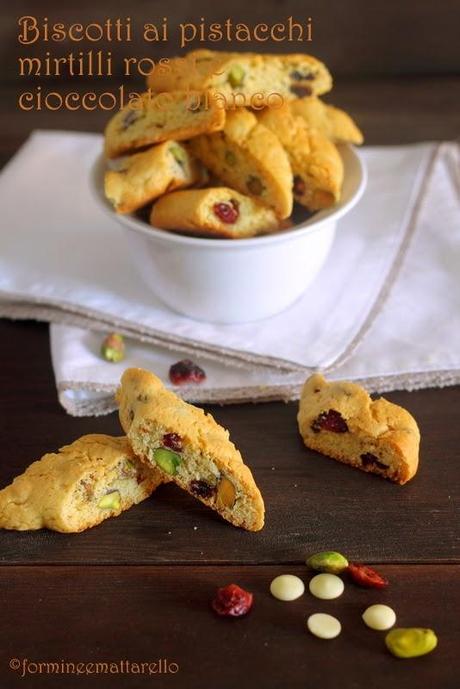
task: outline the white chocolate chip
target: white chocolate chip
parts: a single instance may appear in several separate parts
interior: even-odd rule
[[[387,630],[394,626],[396,619],[396,614],[392,608],[383,604],[374,604],[367,608],[363,614],[362,617],[366,625],[373,630]]]
[[[338,576],[328,573],[322,573],[315,576],[310,580],[309,589],[312,595],[320,599],[327,600],[338,598],[344,592],[344,583]]]
[[[296,599],[303,595],[305,588],[303,581],[295,575],[285,574],[277,577],[271,582],[270,591],[273,596],[279,600],[286,601],[291,601]]]
[[[341,623],[337,618],[325,613],[314,613],[308,618],[307,623],[308,628],[311,633],[321,639],[332,639],[338,636],[341,631]]]

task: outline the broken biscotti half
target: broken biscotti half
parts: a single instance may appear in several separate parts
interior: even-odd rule
[[[279,228],[280,223],[274,211],[260,203],[229,188],[223,187],[215,187],[207,189],[179,191],[165,195],[155,203],[151,211],[150,220],[152,226],[175,231],[183,231],[204,236],[237,239],[245,238],[275,231]]]
[[[301,394],[298,417],[299,430],[306,446],[321,453],[367,472],[372,472],[400,484],[404,484],[415,475],[418,465],[420,434],[416,421],[407,410],[382,398],[373,401],[367,392],[359,385],[347,382],[336,382],[328,383],[320,374],[315,374],[306,381]]]
[[[251,531],[261,530],[264,523],[264,503],[250,470],[243,462],[241,455],[230,440],[228,431],[221,427],[212,416],[200,409],[183,401],[173,393],[167,390],[156,376],[142,369],[131,368],[124,372],[117,394],[120,421],[135,454],[158,469],[163,475],[218,512],[225,519],[235,525]]]
[[[281,108],[267,108],[257,114],[258,121],[276,135],[287,152],[293,173],[293,190],[295,200],[310,210],[315,211],[330,207],[340,200],[344,173],[343,163],[340,155],[334,143],[318,130],[308,126],[303,119],[292,114],[289,106],[286,102]]]
[[[93,434],[81,437],[70,445],[63,447],[56,453],[47,454],[32,464],[8,486],[0,491],[0,528],[15,530],[34,530],[45,528],[61,532],[79,532],[92,527],[110,517],[117,516],[123,511],[147,498],[165,478],[151,467],[145,465],[134,455],[126,438]]]
[[[106,196],[118,213],[127,213],[137,210],[167,192],[205,182],[207,176],[202,165],[192,157],[186,146],[174,141],[168,141],[150,148],[145,151],[123,158],[115,169],[108,170],[105,174],[104,186]]]
[[[220,180],[226,185],[271,207],[281,219],[287,218],[292,213],[293,199],[292,189],[293,179],[288,156],[277,136],[266,127],[259,123],[255,115],[244,108],[239,108],[227,114],[224,130],[214,134],[198,136],[189,142],[193,154]]]
[[[130,103],[112,117],[105,130],[105,154],[109,159],[134,152],[139,149],[169,140],[181,141],[201,134],[221,130],[225,122],[225,110],[211,98],[208,103],[207,93],[195,94],[185,91],[155,94],[146,92],[136,101]]]
[[[308,126],[316,129],[331,140],[337,143],[345,143],[362,144],[364,139],[362,133],[353,120],[345,111],[325,103],[320,99],[312,96],[310,97],[300,98],[291,102],[290,107],[293,114],[302,117]]]
[[[177,90],[210,90],[216,92],[224,107],[229,109],[239,106],[258,107],[271,104],[271,100],[291,100],[299,97],[322,94],[330,90],[332,86],[332,78],[325,65],[314,57],[306,54],[288,54],[284,55],[226,52],[199,49],[188,53],[185,57],[180,57],[169,60],[168,64],[154,69],[147,79],[148,86],[156,92],[165,92]]]

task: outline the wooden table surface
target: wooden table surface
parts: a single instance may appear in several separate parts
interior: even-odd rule
[[[416,478],[404,488],[349,469],[303,448],[296,431],[296,405],[277,403],[209,408],[219,421],[229,428],[253,472],[266,500],[267,526],[258,534],[248,534],[223,523],[218,516],[173,486],[162,486],[151,500],[81,535],[0,532],[0,596],[2,616],[0,627],[0,689],[68,687],[109,689],[150,687],[234,689],[238,687],[335,689],[341,687],[454,689],[459,686],[460,668],[459,418],[460,388],[451,388],[387,394],[390,400],[404,405],[417,417],[422,433],[421,465]],[[35,459],[87,432],[121,433],[116,416],[76,419],[66,415],[57,401],[50,361],[47,325],[0,321],[0,423],[2,442],[1,487]],[[336,102],[352,110],[372,145],[457,137],[460,96],[456,78],[347,81],[335,85]],[[279,603],[267,592],[272,577],[289,571],[309,580],[304,558],[318,549],[339,549],[354,559],[377,564],[391,584],[383,594],[348,585],[340,600],[321,602],[307,595],[290,604]],[[400,626],[432,626],[439,635],[439,648],[428,657],[402,662],[385,652],[382,633],[369,631],[359,619],[366,605],[385,601],[396,609]],[[1,106],[0,159],[6,161],[34,126],[99,130],[105,118],[56,113],[46,119],[17,114],[7,97]],[[255,593],[255,607],[247,618],[231,621],[215,617],[208,604],[216,588],[235,581]],[[328,611],[342,619],[342,636],[331,642],[322,642],[305,633],[305,618],[313,611]],[[74,674],[49,674],[38,662],[75,663]],[[120,661],[152,663],[140,674],[120,674]],[[75,675],[77,663],[119,663],[96,677],[88,664]]]

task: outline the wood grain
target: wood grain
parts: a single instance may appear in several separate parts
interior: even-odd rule
[[[308,594],[289,604],[272,599],[268,591],[271,579],[281,573],[295,573],[307,582],[311,576],[306,567],[259,566],[255,567],[40,567],[0,567],[0,599],[3,623],[0,627],[0,686],[11,689],[27,686],[40,689],[62,686],[105,689],[156,687],[199,689],[207,687],[222,689],[257,686],[267,689],[296,689],[369,687],[373,689],[435,687],[439,689],[458,688],[460,633],[458,614],[460,607],[460,566],[383,566],[380,571],[391,581],[385,592],[359,589],[350,583],[339,600],[321,602]],[[367,629],[360,617],[366,607],[376,602],[385,602],[395,609],[399,626],[422,626],[434,628],[439,638],[438,649],[426,657],[409,660],[394,659],[384,648],[384,634]],[[129,675],[63,676],[35,674],[24,679],[8,668],[12,658],[34,662],[71,661],[83,663],[126,660],[141,662],[164,658],[179,665],[177,674],[142,676]],[[208,605],[217,587],[236,582],[254,593],[254,608],[246,618],[235,620],[217,618]],[[317,610],[335,615],[342,623],[342,635],[330,642],[315,639],[306,630],[306,618]]]
[[[460,405],[460,388],[391,393],[386,397],[407,407],[418,420],[422,434],[421,467],[415,479],[402,487],[345,466],[305,449],[298,435],[296,422],[297,404],[276,403],[208,408],[229,431],[252,469],[263,494],[267,509],[266,527],[255,535],[229,526],[218,515],[173,485],[161,486],[152,498],[118,517],[79,535],[64,535],[51,532],[0,532],[0,562],[10,563],[266,563],[303,561],[307,552],[334,547],[362,560],[380,562],[407,562],[460,561],[459,524],[460,489],[458,479],[458,409]],[[0,485],[6,485],[32,461],[86,433],[99,432],[122,434],[115,413],[107,417],[78,419],[67,416],[58,404],[49,360],[47,328],[26,323],[1,322],[0,327],[4,364],[0,372],[2,393],[3,454],[9,459],[0,465]]]

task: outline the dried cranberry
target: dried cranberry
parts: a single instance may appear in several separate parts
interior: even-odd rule
[[[184,359],[172,365],[169,370],[169,377],[171,382],[176,385],[180,385],[186,383],[200,383],[207,377],[203,369],[202,369],[192,361],[187,359]]]
[[[238,220],[239,216],[239,205],[237,201],[232,199],[229,203],[223,202],[215,203],[213,207],[213,211],[216,216],[223,222],[227,224],[234,224]]]
[[[216,613],[222,616],[239,617],[247,614],[251,609],[253,602],[253,594],[244,590],[236,584],[232,584],[218,589],[215,597],[212,602],[212,607]]]
[[[362,587],[381,589],[388,586],[388,580],[386,579],[371,567],[357,563],[349,563],[347,570],[353,582]]]
[[[162,445],[174,451],[178,452],[182,451],[183,447],[183,442],[182,438],[179,434],[175,433],[168,433],[163,436],[162,441]]]
[[[331,409],[321,413],[313,422],[311,425],[311,429],[316,433],[320,432],[321,430],[325,430],[337,433],[344,433],[348,431],[348,427],[346,422],[340,413],[335,410]]]
[[[296,195],[303,195],[305,192],[306,187],[305,182],[300,175],[295,175],[293,181],[294,182],[293,186],[293,190]]]
[[[205,498],[210,498],[214,494],[215,490],[215,486],[210,485],[210,484],[203,480],[192,480],[190,483],[190,489],[192,493],[198,497]]]
[[[363,453],[361,455],[362,465],[365,467],[371,466],[375,466],[381,469],[388,469],[388,466],[383,463],[379,461],[378,457],[371,453]]]
[[[312,91],[311,87],[304,85],[291,85],[290,90],[293,94],[300,98],[303,97],[312,95]]]

